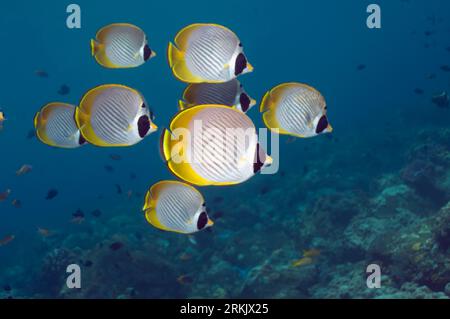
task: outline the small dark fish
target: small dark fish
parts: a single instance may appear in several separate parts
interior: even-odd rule
[[[450,52],[450,46],[446,48],[447,52]]]
[[[21,208],[22,206],[22,204],[20,200],[16,199],[15,198],[12,202],[12,205],[16,208]]]
[[[123,160],[122,159],[122,157],[120,155],[116,154],[110,154],[109,156],[112,160],[117,161]]]
[[[366,69],[367,66],[364,64],[360,64],[357,66],[357,70],[359,71],[363,71],[362,70]]]
[[[443,92],[440,94],[435,95],[432,97],[432,101],[437,107],[442,108],[448,108],[450,103],[450,100],[448,95],[447,92]]]
[[[67,85],[63,84],[59,89],[57,92],[59,95],[63,95],[64,96],[69,94],[70,92],[70,87]]]
[[[106,171],[110,173],[114,172],[114,168],[113,167],[109,165],[105,165],[104,167]]]
[[[5,190],[7,191],[1,192],[0,193],[0,202],[4,201],[8,198],[11,193],[11,190],[9,189]]]
[[[109,246],[111,250],[116,251],[120,249],[124,246],[124,244],[120,242],[115,242],[113,243]]]
[[[425,36],[428,36],[426,37],[433,35],[434,33],[434,31],[426,31],[424,32]]]
[[[27,134],[26,138],[28,139],[32,139],[36,137],[36,134],[35,129],[30,129]]]
[[[436,78],[436,74],[432,73],[430,75],[429,73],[426,77],[426,79],[431,80]]]
[[[45,70],[39,69],[35,71],[35,75],[41,78],[48,78],[49,76],[49,75]]]
[[[135,196],[139,198],[142,197],[142,193],[138,192],[135,192]]]
[[[91,260],[87,260],[84,262],[84,266],[86,267],[90,267],[94,264],[93,263]]]
[[[420,89],[421,88],[416,88],[415,90],[414,88],[414,93],[418,95],[423,95],[424,94],[424,90]]]
[[[223,202],[224,200],[224,198],[220,196],[218,196],[214,198],[213,201],[215,204],[219,204]]]
[[[75,218],[84,218],[85,216],[84,212],[80,209],[77,209],[77,211],[71,215]]]
[[[50,189],[47,194],[45,198],[47,200],[51,200],[55,198],[58,194],[58,191],[55,189]]]
[[[117,194],[122,194],[123,192],[121,186],[117,184],[115,184]]]
[[[130,173],[130,179],[135,180],[137,177],[135,173]]]
[[[450,72],[450,66],[448,65],[444,65],[440,67],[441,70],[445,72]]]
[[[101,216],[102,214],[101,210],[97,209],[93,211],[92,210],[91,215],[93,215],[94,217],[98,217],[97,218]]]
[[[10,285],[5,285],[4,287],[3,285],[3,290],[7,292],[10,292],[12,289]]]

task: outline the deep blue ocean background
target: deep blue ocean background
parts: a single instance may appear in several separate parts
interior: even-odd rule
[[[448,273],[444,274],[441,285],[390,274],[385,284],[396,291],[369,292],[364,280],[365,266],[379,257],[368,248],[346,251],[344,246],[331,247],[330,243],[342,238],[355,218],[363,221],[378,214],[370,204],[387,187],[404,183],[385,181],[399,176],[411,160],[411,150],[421,143],[420,131],[430,137],[444,136],[450,122],[450,110],[436,107],[430,100],[433,95],[450,89],[450,74],[440,67],[450,64],[450,2],[445,0],[377,0],[382,10],[382,29],[368,29],[366,7],[374,1],[357,0],[283,1],[100,1],[78,1],[82,11],[82,26],[80,30],[66,28],[66,1],[9,1],[1,3],[0,36],[0,68],[1,72],[0,107],[8,117],[0,134],[0,192],[11,188],[11,196],[0,204],[0,239],[12,233],[16,240],[0,248],[0,297],[88,298],[147,297],[157,298],[220,297],[308,298],[335,297],[369,298],[386,296],[415,297],[414,293],[402,295],[404,283],[413,283],[427,297],[445,290]],[[327,101],[329,118],[334,129],[332,135],[294,141],[281,136],[280,171],[277,175],[260,175],[239,186],[201,189],[213,211],[220,211],[223,216],[211,231],[195,235],[197,244],[185,236],[161,232],[147,224],[141,212],[144,194],[151,185],[161,179],[173,179],[159,156],[159,131],[132,148],[106,149],[87,146],[74,150],[54,149],[26,136],[33,127],[33,116],[46,102],[57,101],[77,104],[86,91],[99,84],[120,83],[140,90],[154,111],[159,128],[167,127],[185,86],[173,77],[166,59],[166,46],[182,27],[197,22],[222,24],[236,32],[255,71],[239,78],[248,93],[259,102],[266,91],[279,83],[295,81],[309,84],[321,91]],[[137,69],[113,70],[100,67],[90,55],[89,41],[100,27],[115,22],[128,22],[138,25],[146,32],[151,47],[159,55]],[[93,261],[85,282],[96,280],[95,286],[72,292],[63,289],[65,268],[58,269],[50,280],[44,275],[46,262],[58,248],[67,251],[74,261]],[[450,198],[438,203],[429,198],[422,200],[416,188],[409,186],[417,203],[405,196],[403,200],[411,205],[406,224],[396,220],[399,210],[381,216],[379,220],[395,227],[400,238],[407,224],[433,218]],[[360,208],[342,225],[333,210],[317,208],[317,201],[334,195],[341,196],[329,206],[351,199],[348,207]],[[361,274],[360,290],[340,294],[336,277],[354,270]],[[324,214],[315,226],[331,223],[330,229],[338,229],[338,233],[331,232],[302,234],[300,230],[311,226],[303,216],[319,211]],[[303,249],[321,249],[321,259],[305,267],[291,267],[291,261],[301,258]],[[69,222],[77,208],[86,213],[86,221],[80,225]],[[33,171],[25,176],[16,176],[15,172],[24,164],[33,165]],[[254,279],[255,268],[272,265],[262,279]],[[248,113],[259,127],[264,127],[256,106]],[[119,253],[107,249],[114,240],[125,244]],[[71,87],[70,95],[62,96],[56,92],[63,83]],[[54,200],[44,200],[50,188],[60,192]],[[38,227],[51,230],[52,236],[44,238],[37,233]],[[100,219],[89,215],[95,208],[103,211]],[[48,78],[37,77],[35,70],[46,70]],[[424,258],[432,262],[435,250],[431,249]],[[123,160],[111,161],[109,154],[119,154]],[[241,289],[235,286],[250,279],[254,281]],[[21,209],[10,204],[13,199],[21,200]],[[186,283],[176,279],[184,275],[193,277]],[[272,262],[273,252],[285,254]],[[115,184],[121,185],[124,194],[117,194]],[[382,225],[377,236],[386,238]],[[114,265],[117,258],[119,265],[106,270],[105,265]],[[391,270],[399,265],[391,257]],[[105,165],[113,166],[114,172],[105,171]],[[149,272],[158,273],[158,284],[155,280]],[[424,91],[420,96],[413,91],[418,88]],[[279,280],[288,273],[290,280]],[[295,289],[289,286],[296,279]]]

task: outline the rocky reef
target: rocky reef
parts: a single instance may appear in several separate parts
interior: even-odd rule
[[[311,158],[317,158],[324,148],[335,146],[333,156],[325,161],[311,161],[305,156],[305,165],[296,169],[282,170],[275,176],[262,175],[238,187],[208,189],[204,190],[215,226],[194,236],[184,236],[159,231],[146,224],[137,202],[117,208],[117,213],[99,220],[88,220],[75,231],[62,232],[57,238],[49,238],[35,253],[38,261],[32,279],[14,282],[15,275],[26,276],[21,269],[11,268],[3,272],[3,281],[15,283],[13,288],[1,293],[0,297],[88,298],[392,298],[450,298],[450,129],[420,131],[406,147],[399,166],[386,170],[389,159],[363,153],[349,161],[349,152],[359,146],[342,146],[334,139],[322,140],[304,151]],[[83,289],[73,290],[65,288],[65,266],[69,263],[80,263],[83,276]],[[368,264],[378,264],[382,272],[380,289],[369,289],[366,284]],[[137,211],[131,215],[123,211]]]

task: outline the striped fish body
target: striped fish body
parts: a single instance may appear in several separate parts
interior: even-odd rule
[[[180,110],[198,105],[211,104],[224,105],[233,107],[245,113],[254,105],[256,104],[256,101],[249,97],[238,80],[234,79],[230,81],[222,83],[201,83],[188,85],[183,94],[183,101],[180,101]]]
[[[175,39],[175,45],[169,43],[168,52],[169,63],[175,76],[182,81],[189,83],[220,83],[229,81],[244,73],[250,72],[252,69],[251,65],[247,63],[239,38],[230,30],[222,26],[213,24],[193,24],[181,30],[177,35]]]
[[[312,137],[321,133],[332,132],[332,127],[328,123],[325,100],[319,91],[307,85],[299,83],[286,83],[278,86],[266,93],[260,106],[260,110],[263,114],[263,120],[266,126],[272,130],[278,130],[280,134],[285,134],[305,138]]]
[[[90,143],[97,146],[108,147],[124,147],[133,145],[138,143],[149,134],[156,131],[157,127],[152,121],[153,117],[145,100],[139,92],[131,88],[120,85],[112,84],[97,87],[87,92],[83,97],[76,111],[75,118],[78,126],[84,138]]]
[[[213,223],[208,216],[204,199],[201,193],[193,187],[184,183],[176,181],[160,181],[152,186],[149,190],[146,195],[144,207],[145,216],[148,222],[155,227],[162,230],[186,234],[191,234],[197,232],[213,225]]]
[[[42,142],[53,147],[66,148],[77,148],[85,144],[86,142],[80,134],[80,132],[76,124],[74,117],[76,106],[64,103],[51,103],[46,105],[35,115],[34,122],[37,137]]]
[[[155,55],[148,45],[145,33],[139,28],[130,24],[120,23],[106,26],[99,30],[96,36],[96,40],[92,40],[91,43],[92,54],[100,65],[109,68],[132,68],[137,67],[143,64],[149,59]]]
[[[255,174],[254,163],[258,148],[258,140],[255,127],[250,118],[240,111],[222,105],[200,105],[182,111],[172,120],[169,130],[165,130],[162,137],[162,152],[171,172],[180,178],[192,184],[205,186],[210,185],[222,186],[242,183],[250,178]]]

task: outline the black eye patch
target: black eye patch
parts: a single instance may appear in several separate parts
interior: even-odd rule
[[[79,136],[79,142],[78,140],[79,145],[82,145],[86,143],[86,139],[82,136],[81,132]]]
[[[151,57],[152,53],[152,51],[148,45],[145,45],[144,50],[144,61],[146,61]]]
[[[208,217],[206,212],[202,212],[199,217],[198,220],[197,225],[197,229],[200,230],[204,229],[207,224],[208,220]]]
[[[319,134],[323,132],[328,126],[329,125],[327,117],[325,115],[321,117],[316,128],[316,134]]]
[[[248,108],[249,109],[251,101],[249,97],[244,93],[243,92],[240,96],[240,104],[243,112],[247,112]]]
[[[261,157],[260,146],[258,142],[256,149],[255,159],[253,165],[253,170],[254,174],[258,173],[264,165],[265,159],[266,161],[265,154],[262,156]]]
[[[247,66],[247,60],[244,54],[242,53],[241,53],[237,56],[235,64],[235,74],[236,76],[240,74],[244,71]]]
[[[138,126],[139,136],[142,138],[144,138],[147,134],[150,129],[150,120],[148,116],[146,115],[144,115],[140,117],[138,121]]]

